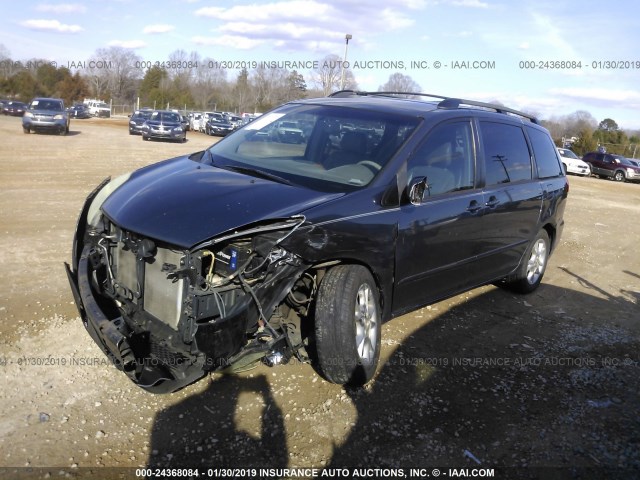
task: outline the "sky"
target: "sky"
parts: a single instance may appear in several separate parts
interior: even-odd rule
[[[511,108],[524,110],[546,119],[586,109],[599,121],[610,117],[625,129],[640,129],[640,3],[616,1],[476,0],[386,0],[382,3],[365,0],[241,0],[233,1],[179,0],[163,1],[109,0],[11,2],[11,10],[4,9],[0,43],[13,61],[40,57],[65,67],[89,60],[98,49],[118,46],[132,50],[148,63],[166,61],[170,53],[180,49],[236,66],[291,61],[310,67],[328,55],[345,56],[346,34],[350,34],[346,59],[361,90],[378,90],[395,72],[410,76],[420,87],[422,92],[485,101],[498,101]],[[297,68],[310,83],[309,68]],[[238,71],[230,68],[226,78],[233,79]]]

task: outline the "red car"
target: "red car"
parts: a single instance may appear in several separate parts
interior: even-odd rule
[[[595,152],[589,152],[583,156],[583,161],[589,164],[591,167],[592,174],[597,175],[601,178],[611,178],[618,182],[629,181],[640,181],[640,167],[635,165],[623,156],[614,154]]]

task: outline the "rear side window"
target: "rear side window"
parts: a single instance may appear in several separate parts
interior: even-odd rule
[[[532,145],[539,178],[546,178],[562,176],[562,168],[557,158],[555,146],[549,136],[541,131],[527,126],[528,133]]]
[[[479,126],[483,140],[484,156],[486,179],[486,185],[493,185],[532,179],[531,159],[524,133],[521,127],[513,125],[482,121]]]

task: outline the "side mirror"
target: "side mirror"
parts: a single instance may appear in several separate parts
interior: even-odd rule
[[[427,187],[427,177],[417,177],[412,179],[407,188],[407,195],[410,203],[417,206],[422,204]]]

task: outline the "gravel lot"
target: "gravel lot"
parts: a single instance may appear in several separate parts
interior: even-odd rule
[[[383,326],[383,362],[378,377],[364,389],[350,390],[321,380],[310,365],[294,363],[272,369],[262,366],[235,376],[213,375],[174,394],[155,396],[138,389],[108,363],[81,325],[62,265],[69,260],[75,222],[86,195],[103,179],[167,158],[200,150],[217,140],[191,131],[185,144],[143,142],[139,136],[129,136],[123,119],[72,121],[69,136],[22,134],[19,118],[1,117],[0,130],[0,478],[48,478],[66,474],[81,478],[135,478],[135,471],[116,468],[153,466],[275,468],[311,467],[424,468],[496,468],[497,478],[640,478],[640,185],[571,176],[564,235],[537,293],[521,297],[489,285],[398,318]]]

